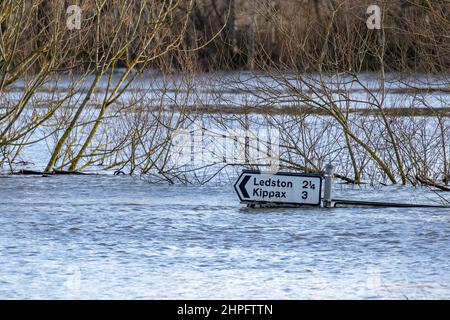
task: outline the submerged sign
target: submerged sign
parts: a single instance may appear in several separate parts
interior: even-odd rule
[[[270,174],[262,173],[258,171],[250,171],[244,170],[235,184],[234,187],[239,197],[242,202],[255,202],[287,204],[294,204],[317,205],[321,205],[321,192],[322,178],[320,175],[308,174],[284,173]]]

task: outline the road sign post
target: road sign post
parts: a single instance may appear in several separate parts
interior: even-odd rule
[[[334,166],[330,163],[326,165],[325,169],[325,178],[324,199],[324,207],[328,208],[332,207],[332,190],[334,174]]]
[[[244,170],[234,185],[235,189],[242,203],[268,203],[279,204],[321,206],[322,177],[320,174],[279,173],[275,174],[264,173],[257,171]]]

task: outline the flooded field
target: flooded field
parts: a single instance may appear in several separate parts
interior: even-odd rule
[[[240,205],[230,183],[219,186],[193,187],[151,184],[141,179],[124,176],[75,176],[27,177],[4,175],[0,177],[0,299],[28,298],[75,299],[94,298],[161,299],[345,299],[444,299],[450,297],[450,212],[446,209],[422,208],[248,209]],[[336,186],[336,196],[354,199],[431,203],[439,202],[439,196],[426,189],[407,187],[360,188]]]
[[[450,295],[450,74],[449,1],[383,1],[381,5],[352,1],[81,1],[78,5],[60,1],[1,1],[0,22],[0,299],[447,299]],[[283,203],[291,207],[275,208],[273,203]],[[248,208],[238,201],[254,201]],[[317,206],[294,207],[298,203]]]
[[[314,77],[301,81],[287,74],[281,79],[260,74],[237,73],[198,77],[191,81],[175,77],[167,79],[144,75],[107,109],[101,96],[109,92],[102,79],[86,107],[80,105],[90,81],[75,84],[65,78],[41,87],[32,101],[17,112],[26,84],[19,82],[1,95],[5,119],[0,126],[6,134],[0,152],[0,298],[99,299],[107,298],[152,299],[443,299],[450,297],[450,210],[446,208],[359,208],[249,209],[240,204],[232,186],[242,168],[258,168],[275,164],[277,169],[293,172],[320,172],[329,161],[336,166],[335,198],[409,203],[440,204],[450,200],[448,193],[411,187],[419,181],[430,181],[442,189],[448,176],[449,102],[448,79],[425,79],[423,84],[391,75],[384,91],[371,73],[354,78],[329,78],[323,83]],[[60,169],[101,175],[51,175],[43,177],[41,173]],[[32,176],[11,175],[20,170],[36,170]],[[344,181],[356,184],[352,187],[339,184]],[[76,93],[69,95],[72,84]]]

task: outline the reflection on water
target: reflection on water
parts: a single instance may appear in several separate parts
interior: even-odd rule
[[[0,177],[0,298],[121,298],[266,299],[355,298],[369,299],[398,298],[448,298],[450,294],[450,213],[447,209],[419,208],[288,209],[246,209],[239,204],[231,183],[226,186],[194,187],[155,185],[131,177],[87,176],[57,176],[53,177]],[[426,202],[438,198],[431,192],[420,189],[390,187],[377,190],[340,190],[338,194],[355,199]]]

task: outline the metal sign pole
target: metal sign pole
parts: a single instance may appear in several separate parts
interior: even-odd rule
[[[326,165],[325,169],[326,169],[325,173],[324,184],[324,198],[323,202],[325,208],[329,208],[332,207],[332,190],[333,184],[334,166],[330,163]]]

